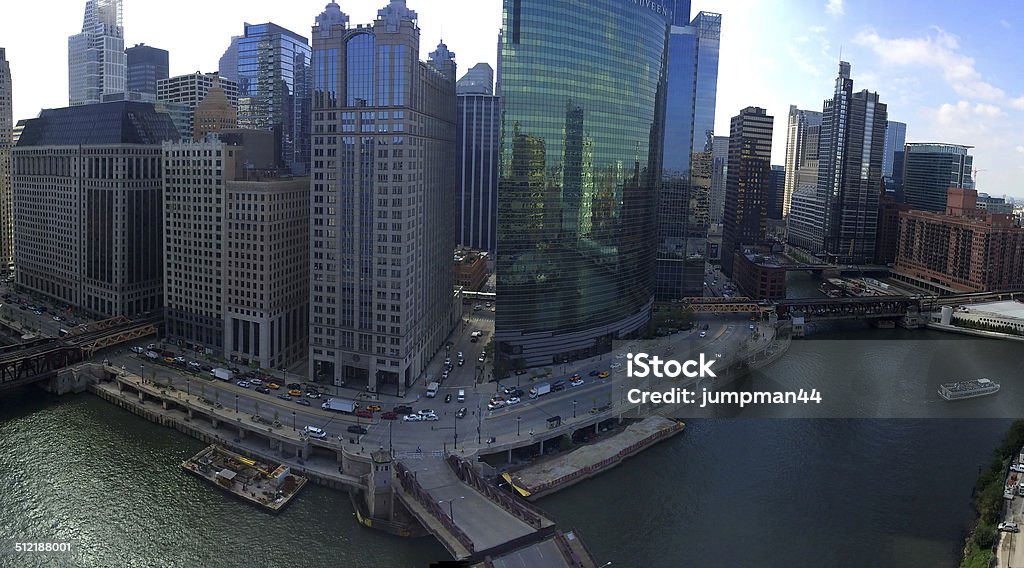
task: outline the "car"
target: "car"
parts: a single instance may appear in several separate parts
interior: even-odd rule
[[[610,375],[609,371],[605,370],[598,372],[598,377],[601,378],[606,378]]]
[[[140,346],[133,346],[130,348],[132,352],[139,354],[141,354],[145,352],[144,348]]]
[[[617,362],[613,362],[610,366],[610,368],[615,369],[619,368],[621,367],[621,363]]]
[[[371,412],[378,412],[382,410],[382,407],[378,404],[370,404],[366,406],[366,410],[370,411]]]
[[[999,523],[998,527],[997,527],[999,531],[1016,533],[1021,532],[1016,522],[1007,521]]]
[[[313,399],[317,399],[321,398],[321,394],[318,392],[312,391],[314,392],[308,392],[306,393],[306,397]]]
[[[465,362],[464,359],[459,359],[457,363],[458,366],[463,366]]]
[[[302,396],[302,391],[297,389],[289,389],[288,394],[295,397],[299,397]]]
[[[511,393],[511,396],[523,398],[521,397],[525,396],[525,392],[521,389],[517,388],[516,390]]]
[[[263,384],[262,380],[258,378],[252,378],[250,381],[252,385],[260,386]]]
[[[366,410],[359,410],[355,412],[355,416],[361,418],[370,419],[374,418],[373,417],[372,413]]]
[[[460,419],[466,416],[467,412],[467,407],[463,407],[458,410],[456,414],[456,418],[460,418]]]
[[[424,421],[438,421],[439,417],[435,414],[428,414],[423,416]]]
[[[479,311],[483,309],[484,308],[480,305],[475,305],[473,309],[473,311]]]
[[[360,435],[364,435],[369,431],[364,427],[356,425],[352,425],[347,427],[347,432],[356,434]]]
[[[165,357],[162,359],[164,363],[172,364],[175,363],[175,359],[172,357]]]
[[[484,364],[486,360],[484,356],[482,355],[478,358],[478,362],[482,364],[483,362]]]
[[[699,334],[700,339],[701,338],[705,338],[707,334],[705,331],[701,331]]]
[[[595,370],[593,370],[588,373],[588,376],[593,377],[595,377],[599,375],[599,371]]]
[[[571,377],[572,380],[580,379],[581,377],[580,373],[576,372],[578,373],[574,373]]]
[[[279,385],[275,383],[271,383],[267,385],[269,389],[276,390],[280,389],[280,385]]]
[[[450,366],[451,364],[451,360],[450,358],[446,358],[444,361],[444,365],[446,366]]]
[[[749,324],[749,329],[751,330],[755,330],[755,325],[751,324],[750,326]]]
[[[475,337],[471,337],[470,340],[471,343],[475,343],[479,341],[478,337],[474,336]]]
[[[56,315],[52,318],[54,322],[55,321],[60,322],[64,320],[64,319],[62,316]]]
[[[515,396],[511,397],[506,401],[506,405],[512,405],[517,404],[522,400],[518,397]]]
[[[261,386],[257,386],[255,390],[260,393],[265,394],[270,394],[270,389],[266,387]]]
[[[190,361],[189,360],[188,365],[191,369],[198,370],[201,368],[201,364],[199,362],[195,361]]]
[[[237,383],[237,386],[244,388],[248,388],[252,386],[250,382],[245,380],[242,380]]]
[[[515,375],[520,376],[526,374],[526,371],[521,369],[517,369],[515,372]]]
[[[505,406],[506,402],[503,400],[493,400],[487,406],[488,410],[493,410],[501,408]]]
[[[566,379],[560,379],[551,384],[552,391],[556,391],[564,389],[566,384]]]
[[[503,387],[502,392],[506,395],[511,395],[518,388],[514,386],[509,386],[504,388]]]
[[[282,400],[289,401],[293,400],[291,396],[287,394],[280,394],[282,395],[278,395],[278,398]]]
[[[409,414],[404,416],[403,417],[403,421],[412,422],[421,421],[425,419],[419,414]]]
[[[575,386],[580,386],[584,384],[584,380],[581,378],[573,380],[570,382],[570,386],[577,387]]]
[[[1024,472],[1024,463],[1019,463],[1011,466],[1010,469],[1015,472]]]
[[[213,367],[209,365],[202,364],[200,367],[201,370],[205,372],[207,372],[212,371]]]
[[[174,359],[175,363],[183,365],[187,363],[187,359],[185,357],[181,356],[175,356]]]
[[[310,437],[321,439],[326,438],[327,434],[325,431],[320,428],[312,426],[305,426],[303,430],[304,434]]]
[[[457,351],[457,358],[460,359],[464,358],[464,356],[463,352],[459,351],[458,353]]]
[[[293,390],[300,390],[302,387],[301,383],[292,382],[294,383],[289,383],[286,385],[288,389]]]
[[[448,371],[446,369],[443,373],[442,371],[441,377],[442,381],[447,379],[449,375]]]
[[[413,408],[409,405],[396,405],[391,411],[398,414],[409,414],[413,413]]]
[[[310,403],[308,400],[302,399],[297,399],[293,402],[295,402],[300,405],[308,407],[312,405]]]
[[[453,394],[449,393],[445,396],[444,402],[446,403],[450,403],[452,399],[452,395]]]
[[[383,420],[395,420],[399,417],[398,413],[389,411],[390,412],[383,412],[380,417]]]
[[[422,416],[432,415],[436,415],[435,411],[431,409],[422,409],[418,411],[418,414]]]

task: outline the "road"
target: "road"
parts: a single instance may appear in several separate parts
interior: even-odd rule
[[[1000,532],[1000,537],[996,550],[996,560],[995,567],[1001,568],[1024,567],[1024,538],[1021,533]],[[1017,522],[1019,526],[1024,526],[1024,496],[1017,496],[1009,503],[1004,515],[1004,520]]]

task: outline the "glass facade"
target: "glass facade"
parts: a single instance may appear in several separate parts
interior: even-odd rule
[[[903,172],[903,190],[906,202],[915,210],[942,212],[946,210],[948,188],[973,188],[974,184],[972,179],[973,157],[968,153],[972,146],[935,143],[911,143],[905,145]]]
[[[476,249],[492,252],[496,250],[496,233],[498,174],[498,158],[500,127],[499,97],[482,95],[458,95],[458,107],[457,140],[460,184],[459,207],[461,217],[459,244]]]
[[[543,0],[505,0],[502,54],[502,132],[498,202],[498,227],[496,343],[499,357],[510,365],[538,365],[588,356],[610,349],[611,340],[636,330],[648,321],[654,293],[653,280],[656,215],[662,156],[669,9],[662,4],[611,0],[593,1],[582,7],[575,2]]]
[[[167,79],[169,75],[169,56],[168,51],[141,44],[126,49],[127,67],[127,88],[128,92],[143,93],[157,95],[157,82],[162,79]]]
[[[295,174],[304,174],[308,171],[310,156],[310,115],[312,80],[310,69],[311,51],[306,38],[272,23],[254,25],[246,23],[244,36],[238,39],[237,57],[239,90],[238,101],[238,117],[239,127],[274,131],[281,163]]]
[[[702,294],[706,243],[711,214],[712,146],[714,124],[721,21],[720,14],[701,12],[689,23],[688,3],[680,3],[676,8],[669,38],[669,64],[667,90],[663,175],[659,212],[659,226],[656,286],[657,299],[666,301],[682,297]]]

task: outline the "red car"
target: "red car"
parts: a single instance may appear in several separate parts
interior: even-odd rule
[[[398,419],[398,414],[395,412],[385,412],[381,414],[381,419],[386,420],[394,420]]]
[[[354,413],[356,414],[354,415],[360,418],[372,419],[373,416],[371,412],[366,410],[360,410]]]

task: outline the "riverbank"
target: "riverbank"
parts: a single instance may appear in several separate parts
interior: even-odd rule
[[[963,558],[960,564],[960,568],[988,568],[996,557],[994,549],[1000,540],[996,525],[1003,518],[1004,502],[1003,496],[1007,471],[1013,455],[1024,445],[1024,420],[1018,420],[1013,422],[1001,445],[996,450],[991,464],[979,474],[975,486],[974,505],[977,515],[977,519],[963,547]],[[1007,565],[1001,562],[1000,566]]]
[[[1011,340],[1020,342],[1024,342],[1024,337],[1004,333],[981,330],[965,328],[951,325],[947,325],[936,322],[927,322],[926,327],[933,330],[968,335],[990,339]]]

